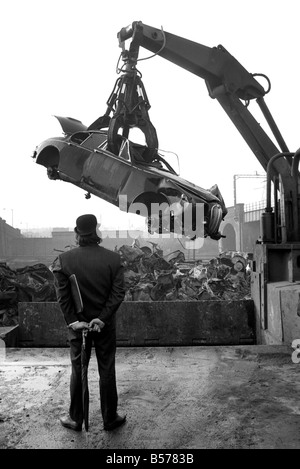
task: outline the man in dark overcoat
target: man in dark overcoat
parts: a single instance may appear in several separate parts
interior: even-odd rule
[[[119,254],[100,246],[101,240],[97,230],[97,218],[91,214],[85,214],[77,218],[74,230],[78,246],[59,255],[57,262],[53,269],[57,298],[68,328],[71,364],[72,366],[70,382],[70,401],[69,414],[65,417],[61,417],[60,421],[63,426],[78,431],[82,430],[83,412],[81,374],[81,363],[82,329],[89,329],[86,338],[86,350],[88,362],[89,362],[93,343],[98,364],[101,412],[105,430],[113,430],[125,422],[127,416],[121,416],[117,413],[118,397],[116,382],[115,362],[116,348],[116,313],[125,296],[123,268]],[[69,277],[75,274],[81,295],[83,306],[83,313],[76,313]]]

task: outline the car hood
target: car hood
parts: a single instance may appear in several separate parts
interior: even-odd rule
[[[169,179],[177,185],[182,189],[192,194],[193,195],[203,197],[206,201],[211,202],[217,202],[223,205],[221,200],[208,189],[201,188],[201,187],[181,177],[174,174],[171,174]],[[167,179],[170,173],[155,167],[151,166],[151,171],[152,171]]]

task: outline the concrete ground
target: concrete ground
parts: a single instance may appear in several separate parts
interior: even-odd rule
[[[95,356],[93,351],[89,371],[90,403],[90,429],[88,433],[69,430],[60,425],[59,416],[67,412],[69,401],[69,382],[70,370],[68,349],[7,349],[2,351],[0,362],[0,449],[159,449],[241,449],[271,448],[300,449],[300,365],[292,362],[292,348],[285,346],[220,346],[200,347],[117,348],[117,379],[119,395],[119,411],[127,414],[127,424],[112,432],[104,432],[99,409],[98,380]]]

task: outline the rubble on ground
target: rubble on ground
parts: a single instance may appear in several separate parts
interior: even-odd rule
[[[149,242],[150,246],[141,246],[135,241],[132,246],[124,245],[120,248],[115,250],[120,254],[125,269],[124,274],[126,294],[125,301],[190,301],[213,300],[240,300],[250,298],[250,285],[249,262],[246,254],[233,252],[223,253],[209,261],[186,261],[184,253],[178,250],[165,255],[157,243]],[[38,302],[57,301],[54,286],[54,278],[50,268],[42,264],[38,264],[14,270],[4,263],[0,263],[0,326],[10,326],[18,324],[18,302]]]

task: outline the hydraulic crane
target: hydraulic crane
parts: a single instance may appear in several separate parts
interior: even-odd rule
[[[136,21],[118,32],[119,45],[122,49],[121,55],[124,65],[120,70],[123,74],[118,79],[107,103],[108,107],[106,113],[90,125],[89,129],[98,129],[108,126],[108,141],[111,149],[115,147],[118,131],[123,130],[123,136],[128,137],[129,130],[134,127],[138,127],[144,132],[148,150],[144,158],[151,162],[155,158],[158,142],[156,131],[149,118],[148,112],[150,105],[145,89],[136,66],[138,59],[139,47],[143,47],[205,80],[210,97],[217,100],[251,149],[267,174],[269,181],[267,195],[267,207],[262,219],[264,241],[277,243],[298,242],[300,230],[300,211],[298,197],[298,153],[290,152],[263,97],[270,91],[270,81],[264,74],[251,74],[221,45],[211,48]],[[275,138],[275,144],[250,112],[249,107],[250,100],[255,100],[264,116]],[[269,204],[271,180],[274,184],[275,204],[274,210]],[[269,82],[267,90],[257,81],[256,76],[262,76]],[[125,41],[131,38],[130,48],[125,49]]]
[[[204,80],[210,97],[218,101],[257,158],[267,174],[267,199],[266,208],[261,219],[261,233],[262,243],[255,245],[252,278],[252,292],[256,309],[258,341],[276,341],[273,320],[270,315],[274,307],[270,293],[275,285],[281,288],[291,284],[300,292],[300,216],[298,163],[300,156],[300,150],[290,152],[263,97],[270,91],[270,81],[265,75],[249,73],[223,46],[209,47],[144,24],[139,20],[121,29],[118,34],[119,45],[122,49],[121,57],[125,65],[119,70],[122,72],[108,101],[107,112],[89,127],[95,129],[108,126],[108,140],[110,147],[114,148],[116,137],[121,128],[125,137],[131,128],[138,127],[144,132],[148,149],[147,158],[151,162],[155,157],[158,141],[155,129],[149,118],[148,112],[150,105],[142,82],[136,67],[140,46],[160,56]],[[249,105],[255,99],[274,137],[274,142],[268,135],[250,112]],[[258,75],[264,77],[269,85],[267,91],[257,80]],[[274,207],[271,203],[271,194],[272,182],[274,190]],[[126,41],[130,39],[130,46],[126,50]]]

